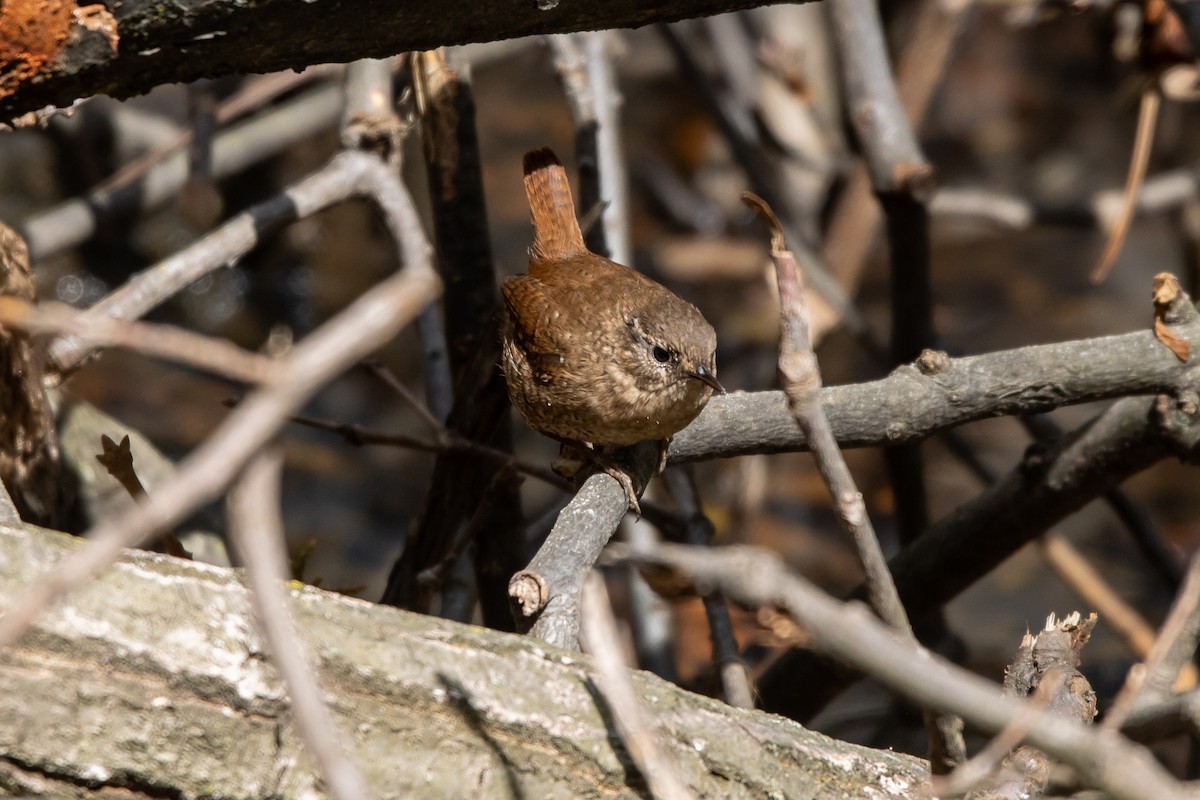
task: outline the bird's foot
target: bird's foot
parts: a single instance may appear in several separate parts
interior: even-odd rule
[[[614,478],[621,486],[625,494],[628,507],[640,521],[641,515],[640,504],[638,500],[632,478],[628,473],[619,466],[609,463],[601,463],[604,472]]]
[[[641,515],[640,505],[632,478],[628,472],[618,464],[602,446],[592,446],[586,443],[565,439],[558,439],[561,445],[560,454],[553,462],[552,468],[557,474],[574,481],[582,468],[589,463],[614,478],[623,489],[628,506],[640,519]],[[660,462],[665,463],[665,442],[660,447]]]

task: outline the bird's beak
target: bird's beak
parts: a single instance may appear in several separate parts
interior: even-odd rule
[[[727,392],[711,370],[704,366],[698,366],[695,371],[688,373],[690,377],[694,378],[708,385],[718,394],[724,394]]]

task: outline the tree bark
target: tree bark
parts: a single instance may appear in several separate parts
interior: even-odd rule
[[[58,41],[62,48],[30,47],[33,52],[0,54],[0,122],[45,106],[68,106],[77,98],[101,93],[124,98],[165,83],[182,82],[228,74],[298,69],[312,64],[389,56],[406,51],[532,35],[597,29],[634,27],[770,4],[777,0],[686,0],[583,2],[576,0],[446,0],[432,5],[423,0],[381,3],[370,0],[246,0],[181,0],[167,4],[150,0],[125,0],[112,6],[106,25],[115,25],[116,48],[111,30],[102,34],[76,17],[68,33],[55,30],[34,38],[39,43]],[[62,0],[46,0],[53,6]]]
[[[66,598],[15,647],[0,654],[0,788],[22,794],[64,796],[253,798],[319,796],[323,791],[293,727],[284,688],[264,653],[240,576],[235,572],[142,552],[130,552],[112,571]],[[291,591],[292,610],[318,661],[320,679],[346,747],[378,798],[426,797],[551,798],[643,796],[644,782],[629,759],[593,686],[590,660],[534,640],[428,618],[302,586]],[[664,744],[698,797],[915,797],[927,775],[923,763],[911,757],[837,742],[782,718],[732,707],[679,689],[644,672],[633,676],[640,700],[661,726]],[[0,606],[7,606],[79,540],[30,526],[0,524]]]

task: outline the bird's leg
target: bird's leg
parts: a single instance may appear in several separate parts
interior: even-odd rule
[[[553,461],[551,467],[555,473],[569,480],[573,480],[576,475],[583,465],[594,458],[593,452],[587,444],[567,439],[557,439],[560,443],[560,453]]]
[[[656,474],[663,474],[667,465],[667,457],[669,446],[672,438],[668,437],[659,441],[658,458],[658,462]]]

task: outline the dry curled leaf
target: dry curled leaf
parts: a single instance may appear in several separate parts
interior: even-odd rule
[[[118,445],[108,435],[101,435],[102,453],[96,455],[96,459],[126,490],[133,499],[140,500],[147,494],[134,469],[130,438],[127,434]],[[160,538],[165,552],[171,556],[191,560],[192,556],[172,531],[162,533]]]
[[[1178,279],[1170,273],[1160,273],[1155,276],[1153,297],[1155,309],[1154,333],[1156,338],[1171,350],[1180,361],[1187,362],[1190,358],[1190,341],[1174,332],[1165,318],[1170,309],[1182,298],[1182,292]]]

